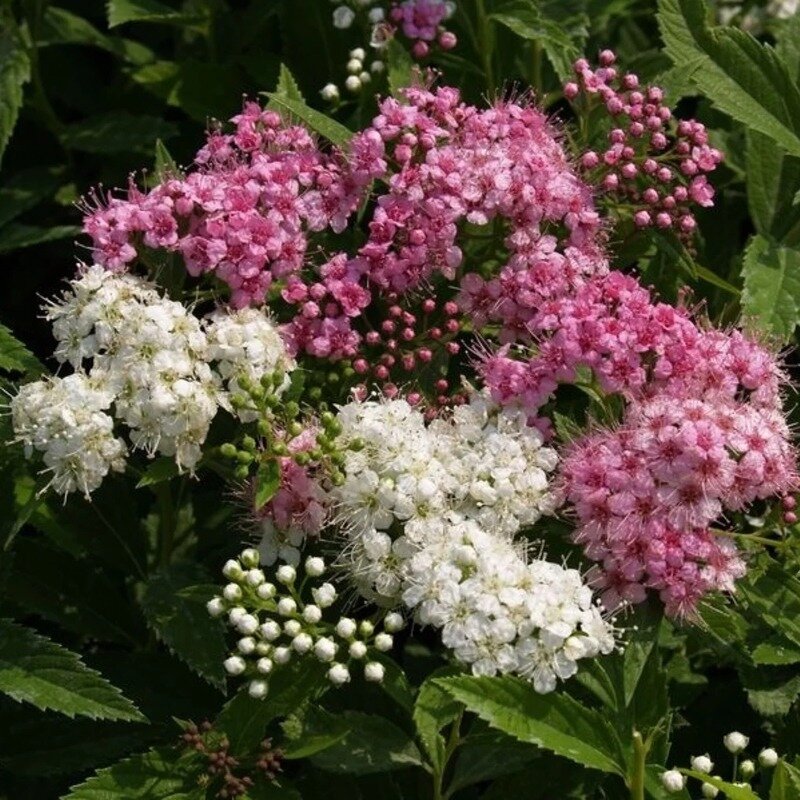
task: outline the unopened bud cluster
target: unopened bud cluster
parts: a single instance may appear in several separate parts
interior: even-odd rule
[[[724,748],[734,757],[733,773],[738,780],[735,785],[745,787],[749,786],[749,782],[755,775],[759,767],[763,769],[770,769],[776,766],[779,760],[779,754],[772,748],[764,748],[758,753],[757,762],[751,759],[739,760],[739,756],[746,750],[750,741],[749,737],[737,731],[732,731],[723,737]],[[674,768],[661,774],[662,785],[669,792],[680,792],[686,787],[686,776],[679,770]],[[714,769],[714,763],[708,754],[691,757],[690,766],[693,772],[711,776]],[[711,799],[719,796],[721,791],[716,785],[704,780],[701,786],[702,797]],[[724,780],[718,775],[713,775],[713,780],[718,781]]]
[[[391,613],[384,616],[381,631],[371,622],[337,616],[331,609],[337,599],[336,587],[325,580],[326,564],[321,557],[307,557],[301,570],[284,563],[275,569],[274,582],[268,581],[259,564],[260,558],[257,549],[245,549],[237,560],[228,560],[222,573],[229,582],[221,594],[208,602],[208,612],[215,617],[226,616],[228,622],[240,637],[234,650],[224,663],[228,675],[249,678],[249,695],[255,699],[262,699],[268,695],[270,676],[296,658],[313,658],[327,665],[327,679],[337,687],[349,682],[356,664],[366,680],[380,683],[384,677],[384,666],[369,655],[389,651],[393,645],[393,634],[405,624],[399,614]]]

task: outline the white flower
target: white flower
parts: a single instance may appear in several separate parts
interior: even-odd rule
[[[779,759],[778,753],[772,748],[766,748],[761,750],[758,756],[758,761],[762,767],[769,768],[776,766]]]
[[[266,681],[260,680],[254,680],[249,684],[248,691],[249,696],[255,699],[263,699],[268,694],[268,685]]]
[[[338,647],[334,641],[327,637],[323,637],[318,639],[314,646],[314,652],[317,658],[323,662],[329,662],[333,660],[338,649]]]
[[[678,771],[673,769],[662,773],[661,778],[664,788],[669,792],[677,792],[682,790],[685,785],[685,777]]]
[[[241,675],[246,670],[246,662],[239,656],[231,656],[224,661],[223,665],[228,674],[235,676]]]
[[[346,29],[351,26],[356,16],[353,10],[346,6],[342,5],[333,10],[333,21],[334,27],[341,29]]]
[[[334,663],[328,671],[327,675],[329,680],[336,686],[340,686],[350,681],[350,674],[346,665],[339,663]]]
[[[379,683],[383,681],[385,673],[384,666],[378,662],[367,662],[364,667],[364,676],[367,681]]]
[[[692,757],[690,761],[692,769],[698,772],[701,772],[706,774],[710,774],[713,768],[713,763],[707,754],[704,755]]]
[[[726,749],[733,754],[737,754],[743,751],[747,746],[750,738],[737,731],[734,731],[724,736],[723,742]]]

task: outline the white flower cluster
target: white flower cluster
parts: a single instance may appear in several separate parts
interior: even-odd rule
[[[593,602],[591,590],[583,583],[579,571],[540,559],[527,560],[509,539],[489,534],[474,521],[451,514],[429,525],[424,545],[410,559],[405,567],[403,599],[418,621],[441,629],[443,643],[477,675],[517,674],[531,681],[539,693],[554,691],[558,679],[565,680],[576,673],[578,660],[612,652],[615,646],[614,630]]]
[[[293,367],[272,322],[258,311],[216,312],[202,322],[180,303],[161,296],[153,285],[134,275],[113,273],[94,265],[70,282],[70,290],[46,306],[46,318],[53,323],[57,360],[71,364],[76,374],[67,378],[54,378],[28,385],[11,401],[15,432],[27,448],[43,451],[45,464],[54,471],[53,486],[64,493],[81,488],[86,494],[96,488],[109,469],[123,469],[124,445],[110,448],[114,418],[128,428],[132,445],[149,453],[173,457],[180,468],[193,469],[199,462],[209,427],[220,406],[230,409],[229,394],[243,377],[254,378]],[[25,409],[33,397],[42,407],[49,404],[62,410],[64,423],[59,430],[45,413],[33,418]],[[88,436],[89,427],[105,436],[105,446],[89,446],[89,453],[76,454],[73,447]],[[71,419],[83,432],[70,433]],[[113,408],[113,414],[98,414]],[[89,410],[96,415],[87,421]]]
[[[259,552],[251,548],[244,551],[238,559],[227,561],[222,572],[229,581],[221,595],[212,599],[206,607],[213,617],[227,616],[227,620],[240,636],[235,651],[223,663],[229,675],[250,677],[249,694],[256,699],[263,699],[268,693],[270,675],[294,658],[310,656],[327,665],[327,677],[332,684],[340,686],[350,681],[353,666],[360,663],[365,680],[382,683],[385,669],[379,661],[369,659],[370,652],[387,652],[393,645],[392,634],[402,629],[405,623],[398,613],[389,613],[383,619],[383,631],[377,631],[374,624],[366,620],[359,623],[348,617],[325,619],[326,613],[336,601],[337,593],[333,585],[320,580],[326,571],[325,561],[319,557],[307,557],[304,566],[305,576],[300,582],[296,568],[285,563],[275,570],[275,583],[269,582],[259,564]],[[300,593],[307,588],[312,602],[304,602]]]
[[[723,25],[734,25],[754,35],[762,34],[770,20],[787,20],[795,16],[800,10],[800,0],[770,0],[764,5],[744,3],[739,0],[716,0],[712,4],[718,22]]]
[[[774,748],[764,748],[758,753],[757,763],[751,759],[745,759],[739,762],[739,756],[747,747],[750,741],[749,737],[737,731],[732,731],[723,737],[724,748],[734,757],[734,775],[744,780],[733,783],[735,787],[750,788],[749,782],[755,775],[759,767],[763,769],[773,769],[781,758]],[[661,774],[662,784],[668,792],[680,792],[686,787],[686,778],[680,770],[672,768]],[[703,775],[711,775],[715,764],[707,754],[690,758],[690,765],[692,770]],[[715,785],[704,780],[700,786],[703,798],[717,798],[721,790]],[[716,781],[722,780],[718,774],[712,777]]]
[[[113,401],[113,395],[101,387],[95,386],[90,378],[80,372],[62,379],[47,379],[24,385],[11,404],[13,426],[19,440],[23,442],[28,458],[35,450],[42,453],[46,472],[52,473],[50,484],[55,491],[62,494],[79,491],[87,495],[98,487],[109,471],[124,471],[126,448],[124,441],[114,436],[112,417],[106,412]]]
[[[522,550],[514,545],[512,535],[554,508],[547,475],[556,467],[556,455],[518,412],[498,409],[484,395],[474,394],[469,404],[456,408],[451,419],[435,421],[426,427],[422,413],[402,400],[353,402],[340,409],[343,442],[359,446],[346,452],[343,484],[332,489],[339,524],[348,540],[338,562],[364,597],[387,606],[403,603],[415,612],[416,621],[441,628],[443,642],[477,674],[514,673],[530,679],[539,692],[553,691],[557,679],[571,677],[579,659],[610,652],[615,646],[614,627],[604,619],[578,572],[538,559],[528,562]]]

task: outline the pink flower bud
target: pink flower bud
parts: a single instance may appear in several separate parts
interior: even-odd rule
[[[368,362],[364,358],[359,358],[354,361],[352,365],[355,372],[360,375],[366,374],[369,368]]]
[[[582,156],[581,161],[581,165],[586,169],[591,169],[595,167],[599,164],[600,159],[597,153],[593,151],[589,151]]]
[[[616,59],[616,55],[613,51],[609,49],[605,49],[600,52],[599,57],[599,61],[601,65],[608,67],[615,63]]]
[[[439,35],[438,42],[440,47],[445,50],[450,50],[457,46],[457,37],[453,32],[445,31]]]
[[[430,298],[428,298],[423,301],[422,306],[424,313],[429,314],[433,312],[436,308],[436,304],[434,300]]]
[[[412,55],[417,59],[421,59],[426,57],[429,53],[429,47],[427,43],[423,40],[419,40],[414,43],[412,50]]]
[[[641,228],[649,226],[651,223],[651,219],[650,214],[646,211],[641,211],[635,212],[634,217],[634,222],[636,226]]]
[[[665,212],[661,212],[656,215],[656,223],[658,227],[663,229],[671,227],[672,223],[672,220],[669,214]]]
[[[574,82],[569,82],[565,84],[563,89],[564,95],[568,100],[573,100],[579,93],[579,86]]]

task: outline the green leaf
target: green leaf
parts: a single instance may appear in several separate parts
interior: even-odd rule
[[[138,22],[184,24],[197,21],[201,18],[197,15],[186,14],[155,0],[110,0],[107,4],[108,26],[113,28],[128,22]]]
[[[311,108],[301,101],[287,97],[277,92],[272,93],[266,93],[276,105],[308,125],[310,129],[327,139],[334,144],[340,147],[345,147],[352,137],[354,132],[322,113]]]
[[[23,343],[16,339],[8,328],[0,323],[0,370],[7,372],[16,372],[31,376],[37,376],[44,372],[45,368],[34,355]]]
[[[776,766],[773,775],[769,798],[769,800],[800,800],[800,770],[781,759]]]
[[[410,737],[386,718],[348,710],[340,715],[340,720],[347,725],[346,733],[336,743],[310,758],[312,763],[319,768],[331,772],[361,775],[386,772],[411,766],[420,766],[422,762],[420,754]]]
[[[281,479],[281,475],[280,464],[276,458],[271,458],[261,462],[256,474],[256,486],[254,506],[256,511],[262,509],[275,495],[280,487]]]
[[[721,791],[728,800],[759,800],[758,796],[748,785],[740,786],[724,781],[717,777],[709,775],[689,769],[678,768],[680,772],[685,775],[710,784]]]
[[[542,755],[533,745],[519,742],[508,736],[496,733],[475,734],[471,732],[460,746],[452,778],[448,786],[448,793],[454,793],[468,786],[490,780],[522,770]]]
[[[97,672],[89,668],[80,660],[79,656],[29,629],[4,618],[0,623],[0,690],[18,701],[28,702],[43,710],[53,710],[68,716],[86,716],[95,719],[141,721],[146,720],[135,706]]]
[[[0,227],[45,199],[53,196],[59,187],[63,168],[33,167],[14,174],[0,189]]]
[[[57,44],[75,44],[93,46],[111,52],[117,52],[114,42],[92,25],[89,21],[66,9],[53,6],[49,6],[44,11],[38,33],[37,45],[40,47]]]
[[[745,667],[740,670],[741,679],[748,696],[749,703],[760,715],[769,717],[784,716],[788,713],[800,693],[800,674],[795,670],[776,667],[769,668],[759,667],[751,668]]]
[[[411,85],[414,68],[414,63],[408,51],[396,38],[392,38],[389,42],[386,52],[387,62],[387,79],[391,93],[396,97],[400,95],[401,90]]]
[[[206,791],[197,785],[198,771],[186,757],[180,758],[176,748],[163,747],[129,757],[109,767],[99,770],[85,782],[73,788],[62,800],[203,800]]]
[[[659,0],[658,17],[662,36],[669,56],[677,66],[692,65],[691,77],[695,85],[719,109],[745,125],[769,137],[793,155],[800,155],[800,91],[791,79],[787,67],[772,48],[759,42],[749,34],[733,27],[710,28],[707,23],[707,8],[703,0]]]
[[[152,575],[147,582],[141,600],[141,605],[148,623],[162,642],[194,671],[213,685],[224,690],[225,676],[223,664],[227,651],[221,622],[210,617],[203,602],[199,602],[189,593],[180,592],[195,584],[205,582],[206,574],[195,564],[186,562],[173,564]]]
[[[73,238],[80,233],[80,227],[69,225],[62,225],[47,227],[39,227],[15,223],[11,223],[0,229],[0,254],[66,238]]]
[[[138,114],[134,115],[124,111],[113,111],[107,113],[91,117],[68,126],[62,135],[62,141],[69,148],[92,153],[126,153],[132,151],[148,151],[157,139],[168,139],[177,134],[177,128],[174,124],[156,117]]]
[[[281,63],[279,70],[279,76],[275,92],[286,98],[303,103],[306,102],[299,85],[289,69],[285,64]]]
[[[582,705],[567,695],[553,693],[546,695],[537,694],[531,685],[523,681],[508,677],[492,678],[471,676],[439,679],[439,683],[445,690],[493,727],[521,741],[532,743],[585,766],[607,772],[624,775],[619,742],[615,732],[601,714]]]
[[[796,82],[800,76],[800,14],[796,14],[782,22],[776,34],[777,42],[776,51],[786,65],[792,79]]]
[[[10,12],[0,13],[0,165],[5,150],[15,127],[23,99],[23,86],[30,80],[30,62],[24,45],[9,18]]]
[[[165,145],[159,137],[155,143],[155,148],[154,171],[156,180],[160,181],[169,176],[176,176],[181,173],[174,159]]]
[[[180,470],[174,458],[164,457],[160,457],[149,464],[136,486],[137,489],[161,483],[167,481],[180,474]]]
[[[285,720],[282,726],[287,741],[283,748],[285,758],[289,760],[296,760],[314,755],[332,746],[344,738],[349,729],[347,723],[338,716],[318,707],[311,705],[304,709],[302,713],[290,717]]]
[[[748,130],[746,152],[747,178],[746,185],[749,211],[758,232],[765,236],[771,236],[779,240],[800,221],[800,210],[793,202],[793,196],[800,186],[800,158],[789,156],[768,137],[753,130]]]
[[[756,235],[750,241],[745,252],[743,267],[744,288],[741,299],[743,315],[756,325],[758,330],[770,333],[782,342],[788,341],[794,331],[800,316],[800,250],[774,244],[761,235]]]
[[[445,741],[440,732],[444,727],[458,718],[462,712],[463,706],[457,701],[441,686],[436,682],[438,678],[448,677],[460,674],[460,669],[453,667],[444,667],[432,673],[420,686],[413,712],[413,720],[422,746],[435,770],[441,770],[444,764],[445,754]]]
[[[751,609],[769,626],[796,645],[800,646],[800,581],[778,566],[772,566],[753,582],[745,580],[739,584],[739,590]]]

